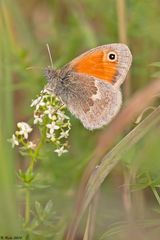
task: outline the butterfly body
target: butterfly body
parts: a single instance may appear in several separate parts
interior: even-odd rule
[[[47,89],[62,100],[73,114],[80,119],[84,126],[90,130],[102,127],[111,121],[112,118],[116,115],[120,108],[122,102],[122,98],[120,88],[121,83],[123,82],[131,63],[131,54],[127,46],[123,44],[112,44],[108,45],[104,45],[91,50],[76,58],[60,70],[55,70],[50,67],[46,69],[46,76],[48,80]]]

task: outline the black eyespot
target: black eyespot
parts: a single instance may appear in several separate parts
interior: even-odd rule
[[[113,62],[117,60],[117,54],[114,52],[109,52],[108,55],[108,59],[109,61],[113,61]]]
[[[115,54],[110,54],[109,57],[110,60],[114,60],[115,58]]]

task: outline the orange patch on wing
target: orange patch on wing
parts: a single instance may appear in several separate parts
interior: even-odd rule
[[[106,81],[113,83],[116,75],[117,73],[117,67],[118,63],[117,61],[113,62],[107,60],[107,53],[101,50],[97,50],[97,51],[89,53],[89,54],[83,56],[79,59],[75,60],[75,63],[73,60],[73,65],[72,65],[75,72],[82,73],[93,76]]]

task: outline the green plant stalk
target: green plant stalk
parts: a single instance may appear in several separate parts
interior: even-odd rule
[[[128,44],[127,31],[127,14],[126,1],[124,0],[117,0],[117,10],[118,26],[118,30],[119,40],[121,43]],[[126,99],[129,97],[131,90],[131,83],[130,74],[128,74],[126,79],[124,83],[124,95]]]
[[[160,197],[155,187],[151,187],[151,188],[156,199],[159,205],[160,205]]]
[[[118,26],[119,40],[123,43],[127,44],[128,40],[127,39],[127,33],[126,18],[126,4],[125,0],[117,0],[117,12],[118,22]]]
[[[160,205],[160,197],[156,189],[156,187],[153,187],[151,183],[152,183],[152,180],[149,174],[147,174],[148,176],[148,180],[150,184],[149,184],[151,187],[151,189],[159,205]]]
[[[10,30],[10,26],[8,20],[9,11],[8,13],[6,9],[5,3],[2,2],[0,6],[1,8],[2,24],[2,30],[1,34],[2,44],[3,68],[2,67],[3,77],[3,82],[2,87],[3,85],[3,90],[2,94],[3,98],[1,102],[4,105],[0,107],[3,109],[3,116],[5,120],[5,123],[3,128],[3,132],[6,138],[10,138],[9,137],[13,131],[13,120],[12,122],[13,116],[13,94],[11,90],[12,88],[12,75],[11,60],[10,55],[11,57],[11,51],[10,47],[11,45],[9,32]]]
[[[94,197],[92,201],[89,206],[88,214],[85,230],[83,240],[89,240],[93,239],[94,234],[95,230],[95,224],[97,204],[98,203],[99,191]]]
[[[91,217],[92,209],[92,205],[90,204],[88,212],[87,223],[86,224],[85,231],[84,235],[83,240],[89,240],[90,238],[90,233],[89,235],[90,227]]]
[[[25,203],[26,201],[25,208],[25,225],[27,225],[29,223],[30,219],[30,191],[27,187],[26,190]]]
[[[0,201],[0,234],[3,235],[4,233],[11,234],[19,234],[19,224],[17,214],[15,193],[15,189],[14,182],[15,182],[14,175],[15,167],[14,169],[13,153],[7,141],[13,131],[13,103],[12,80],[12,63],[11,59],[12,55],[11,42],[10,30],[11,28],[10,15],[6,6],[6,1],[0,1],[0,64],[0,80],[1,84],[0,95],[0,155],[1,159],[0,160],[0,190],[1,194]]]
[[[39,154],[39,152],[45,141],[46,137],[46,128],[42,130],[42,136],[40,141],[34,153],[29,166],[29,169],[32,171],[34,167],[34,165],[36,161]]]
[[[41,148],[44,143],[46,136],[46,130],[45,128],[42,132],[42,136],[40,141],[33,155],[29,155],[31,156],[31,160],[28,168],[31,172],[32,170],[33,172],[35,161],[36,163],[37,157],[39,154],[39,152]],[[27,186],[26,188],[25,197],[25,225],[27,225],[29,223],[30,219],[30,190]]]

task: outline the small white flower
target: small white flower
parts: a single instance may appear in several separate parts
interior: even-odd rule
[[[63,148],[65,147],[63,146],[59,148],[54,151],[55,152],[59,155],[57,156],[60,156],[64,153],[69,151]]]
[[[43,122],[43,115],[37,116],[39,115],[34,114],[34,124],[41,123]]]
[[[19,143],[17,137],[13,134],[11,139],[7,140],[10,142],[11,142],[12,146],[12,148],[14,148],[16,144],[18,147]]]
[[[39,103],[38,105],[41,106],[45,106],[46,104],[47,103],[43,102],[43,98]]]
[[[48,107],[47,105],[47,108],[44,112],[44,114],[48,115],[49,118],[53,120],[57,119],[56,118],[56,116],[52,114],[55,112],[55,108],[53,106],[49,105]]]
[[[46,135],[47,138],[50,139],[53,137],[53,134],[51,134],[47,132]]]
[[[43,94],[50,95],[50,91],[48,91],[45,87],[43,90],[42,89],[40,93]]]
[[[68,129],[68,130],[60,132],[60,138],[59,136],[60,140],[62,138],[68,138],[69,134],[69,130],[71,129]]]
[[[25,139],[29,138],[28,137],[28,132],[29,134],[32,130],[33,129],[29,126],[30,125],[24,122],[19,122],[17,125],[17,127],[21,130],[17,132],[18,134],[24,136]]]
[[[35,149],[36,146],[37,145],[32,142],[30,140],[27,144],[27,148],[30,149]]]
[[[52,134],[53,134],[55,130],[59,129],[59,126],[56,125],[55,122],[50,123],[52,124],[48,124],[45,126],[49,129],[49,133]]]
[[[34,100],[32,100],[32,102],[30,106],[32,107],[35,106],[41,101],[42,97],[40,96]]]
[[[60,121],[64,121],[65,119],[69,119],[69,117],[65,115],[62,111],[58,110],[57,112],[58,118]]]
[[[38,111],[40,107],[43,107],[47,104],[41,100],[36,106],[35,104],[35,111]]]

